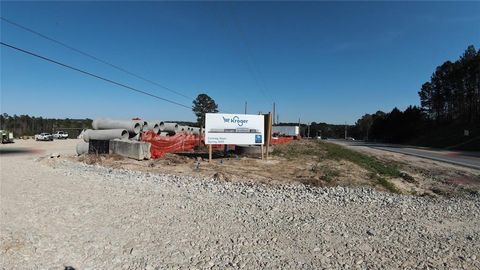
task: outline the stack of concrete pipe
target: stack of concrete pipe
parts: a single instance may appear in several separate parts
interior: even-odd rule
[[[84,132],[83,137],[84,142],[81,142],[76,146],[77,154],[81,155],[88,152],[88,142],[91,140],[106,140],[121,139],[126,140],[134,137],[138,135],[141,131],[144,124],[143,122],[136,120],[123,120],[101,119],[95,119],[92,123],[93,130],[89,129]]]
[[[102,119],[96,119],[92,121],[92,126],[94,130],[105,130],[120,129],[127,130],[130,138],[135,136],[141,132],[146,122],[145,121],[135,120],[122,120]]]
[[[93,130],[89,129],[84,132],[83,137],[84,141],[79,143],[76,148],[77,154],[80,155],[88,152],[89,144],[87,143],[91,140],[107,140],[109,141],[117,139],[129,141],[128,140],[138,141],[140,137],[140,133],[144,131],[151,131],[162,136],[171,136],[179,133],[196,134],[196,135],[200,134],[200,128],[180,125],[176,123],[168,123],[157,120],[151,120],[147,121],[143,120],[124,120],[102,119],[95,119],[92,123]]]

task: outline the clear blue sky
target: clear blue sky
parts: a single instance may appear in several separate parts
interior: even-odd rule
[[[361,115],[379,110],[389,111],[396,106],[402,109],[419,103],[417,93],[422,83],[429,79],[436,66],[447,60],[456,60],[470,43],[480,48],[480,2],[448,3],[389,3],[367,2],[358,3],[300,2],[219,3],[109,2],[104,3],[82,2],[26,2],[0,2],[2,16],[190,96],[205,92],[214,98],[223,112],[244,112],[244,102],[248,101],[249,113],[268,112],[275,100],[281,121],[298,121],[299,116],[305,122],[354,123]],[[92,118],[99,117],[128,118],[137,116],[149,119],[174,120],[195,120],[191,110],[150,98],[22,54],[1,46],[1,112],[49,117]],[[188,105],[191,101],[127,75],[11,25],[1,22],[1,37],[2,41]]]

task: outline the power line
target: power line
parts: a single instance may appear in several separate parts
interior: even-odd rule
[[[252,70],[252,75],[257,82],[260,90],[266,99],[269,99],[269,101],[274,101],[268,93],[266,84],[261,74],[251,49],[247,40],[247,36],[244,31],[240,22],[233,8],[233,4],[228,6],[231,14],[232,19],[240,38],[245,48],[246,55],[248,60],[250,60],[248,63],[252,65],[248,67]]]
[[[144,81],[162,88],[166,90],[176,94],[190,100],[195,99],[172,89],[161,84],[156,82],[134,73],[114,64],[78,49],[71,46],[65,43],[45,35],[27,27],[0,16],[0,19],[12,25],[34,34],[39,36],[45,39],[53,42],[71,50],[109,66],[113,68],[118,70]]]
[[[174,104],[186,108],[191,109],[191,107],[182,104],[165,98],[160,97],[156,95],[138,89],[106,78],[68,65],[37,54],[17,47],[0,41],[0,44],[7,47],[41,59],[58,65],[67,68],[84,74],[101,80],[111,83],[136,92],[152,97]]]
[[[270,101],[271,98],[267,97],[267,96],[260,82],[259,75],[254,71],[255,62],[252,56],[248,54],[247,48],[248,46],[244,40],[241,40],[241,42],[235,42],[234,39],[235,38],[232,29],[235,29],[238,33],[238,38],[240,39],[245,36],[241,34],[239,29],[238,20],[227,20],[228,15],[221,11],[221,8],[217,5],[210,5],[212,13],[218,20],[222,30],[225,35],[230,35],[230,36],[234,42],[234,49],[239,51],[238,52],[241,60],[250,74],[252,78],[255,85],[266,100]],[[233,18],[234,12],[230,6],[230,18]]]

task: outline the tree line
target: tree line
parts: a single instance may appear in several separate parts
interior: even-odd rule
[[[420,106],[410,106],[403,111],[395,108],[389,113],[378,111],[373,114],[365,114],[357,121],[351,132],[354,137],[367,140],[394,143],[407,143],[441,147],[454,146],[461,146],[465,149],[472,150],[480,148],[480,49],[478,52],[472,44],[465,51],[456,62],[447,61],[436,68],[429,81],[425,82],[418,93],[420,100]]]
[[[64,131],[68,133],[70,138],[74,138],[78,136],[83,129],[91,129],[92,119],[61,119],[37,117],[26,115],[9,115],[4,113],[0,115],[0,130],[7,130],[14,133],[14,137],[32,136],[43,132],[52,133],[56,131]],[[197,126],[197,123],[189,121],[164,121],[167,122],[174,122],[181,125]]]
[[[76,137],[84,129],[91,128],[92,119],[60,119],[37,117],[26,115],[14,115],[12,116],[5,113],[0,115],[0,130],[7,130],[13,132],[15,137],[30,136],[43,132],[52,133],[61,130],[68,132],[70,137]]]

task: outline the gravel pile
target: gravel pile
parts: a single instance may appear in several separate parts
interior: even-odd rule
[[[52,196],[46,199],[40,191],[25,200],[31,201],[31,212],[23,217],[26,225],[19,226],[17,219],[7,222],[1,232],[1,240],[14,246],[5,252],[4,244],[1,250],[2,264],[5,269],[20,268],[61,268],[69,266],[79,269],[206,269],[257,269],[261,268],[278,269],[428,269],[480,269],[480,199],[478,195],[452,199],[406,196],[377,192],[367,188],[317,188],[300,185],[269,186],[258,184],[225,182],[184,176],[158,175],[58,160],[53,166],[54,174],[62,175],[63,179],[49,184]],[[16,248],[14,243],[20,243],[23,248]]]

